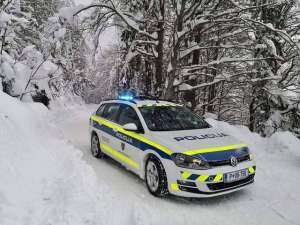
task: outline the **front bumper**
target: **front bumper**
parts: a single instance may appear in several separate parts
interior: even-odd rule
[[[172,194],[185,197],[211,197],[225,194],[233,192],[241,189],[253,183],[255,174],[256,167],[254,161],[246,161],[242,162],[235,167],[229,166],[229,165],[217,167],[207,170],[191,170],[183,168],[178,167],[170,160],[165,167],[168,179],[169,188],[169,192]],[[224,174],[236,171],[242,170],[247,168],[248,172],[248,176],[241,180],[236,181],[229,183],[224,183]]]

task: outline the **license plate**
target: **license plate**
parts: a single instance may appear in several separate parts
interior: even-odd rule
[[[224,181],[225,183],[229,183],[240,180],[244,179],[248,177],[248,170],[246,169],[241,170],[237,171],[224,174]]]

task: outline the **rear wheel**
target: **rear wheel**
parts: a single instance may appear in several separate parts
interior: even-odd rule
[[[98,158],[102,158],[103,156],[103,154],[101,150],[100,145],[99,139],[97,135],[98,134],[93,133],[91,137],[91,152],[94,157]]]
[[[163,166],[161,162],[156,156],[152,155],[147,159],[145,170],[145,176],[146,184],[148,189],[151,194],[157,197],[163,197],[167,195],[168,193],[168,186],[166,174]]]

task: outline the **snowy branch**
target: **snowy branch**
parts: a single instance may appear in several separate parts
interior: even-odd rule
[[[94,4],[84,7],[73,14],[73,16],[77,16],[78,15],[82,12],[89,9],[94,8],[103,8],[109,10],[119,17],[127,26],[136,31],[140,34],[145,36],[151,39],[152,40],[156,40],[156,37],[142,30],[140,30],[137,23],[128,17],[128,14],[125,15],[125,14],[120,11],[122,10],[117,9],[114,5],[110,6],[105,4]]]

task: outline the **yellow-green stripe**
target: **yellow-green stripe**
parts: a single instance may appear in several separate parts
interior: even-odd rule
[[[216,152],[223,151],[232,150],[244,147],[248,147],[247,146],[246,144],[236,144],[238,145],[234,145],[222,146],[209,148],[197,149],[186,151],[185,150],[184,154],[189,155],[193,155],[201,153],[205,153]]]
[[[100,144],[101,150],[104,152],[108,153],[116,158],[122,162],[123,162],[128,165],[136,169],[140,168],[139,167],[139,164],[129,158],[123,154],[119,152],[116,150],[115,150],[109,146],[105,144]]]

